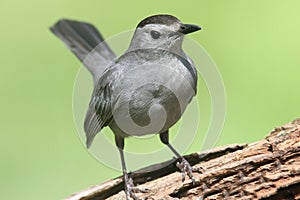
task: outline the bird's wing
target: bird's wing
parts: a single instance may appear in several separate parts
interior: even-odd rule
[[[86,145],[89,149],[93,140],[97,133],[105,126],[109,125],[109,124],[112,120],[111,104],[110,95],[110,91],[108,83],[104,86],[100,86],[99,88],[96,87],[92,96],[86,116],[84,124],[84,128],[86,135]]]
[[[63,41],[66,45],[79,59],[88,69],[93,75],[95,80],[102,74],[104,70],[111,62],[116,56],[106,43],[98,30],[92,25],[88,23],[71,20],[65,19],[61,19],[53,26],[49,29],[59,38]]]

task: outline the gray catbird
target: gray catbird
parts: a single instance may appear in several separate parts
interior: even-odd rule
[[[114,132],[116,145],[119,149],[121,158],[125,187],[126,198],[136,198],[134,186],[127,173],[124,156],[124,138],[131,135],[138,136],[159,133],[161,141],[168,146],[171,150],[181,161],[179,165],[183,173],[183,181],[186,174],[194,181],[190,164],[179,154],[169,142],[169,128],[179,120],[187,105],[196,94],[197,78],[197,71],[192,61],[182,49],[184,35],[200,30],[200,26],[183,23],[175,17],[170,15],[156,15],[145,18],[138,24],[135,31],[128,50],[118,58],[104,41],[101,35],[93,25],[82,22],[64,19],[57,22],[50,30],[64,42],[68,47],[83,63],[94,77],[94,89],[84,123],[84,129],[86,133],[86,146],[90,146],[96,134],[100,132],[103,127],[108,126]]]

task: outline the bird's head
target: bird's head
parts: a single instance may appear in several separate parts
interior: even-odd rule
[[[171,51],[176,52],[181,50],[184,35],[197,31],[201,29],[199,26],[190,24],[183,24],[180,20],[173,16],[169,15],[155,15],[146,18],[138,24],[134,34],[130,45],[129,50],[144,49],[162,49]]]

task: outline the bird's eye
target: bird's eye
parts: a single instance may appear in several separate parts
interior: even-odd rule
[[[180,29],[182,31],[183,31],[187,28],[185,26],[181,26]]]
[[[154,39],[158,39],[159,38],[161,34],[159,32],[155,31],[151,31],[150,33],[152,38]]]

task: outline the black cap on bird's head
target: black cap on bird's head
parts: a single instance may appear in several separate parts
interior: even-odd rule
[[[158,24],[170,26],[174,24],[180,24],[178,31],[179,32],[183,34],[186,34],[191,33],[202,29],[198,25],[188,24],[183,24],[179,19],[174,16],[165,14],[160,14],[162,15],[154,15],[146,18],[141,21],[137,26],[137,28],[142,28],[146,25],[151,24]]]
[[[142,20],[142,21],[136,26],[141,28],[148,24],[159,24],[170,25],[174,23],[180,23],[180,20],[177,18],[171,15],[152,15],[154,16],[150,16]]]

